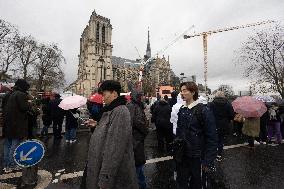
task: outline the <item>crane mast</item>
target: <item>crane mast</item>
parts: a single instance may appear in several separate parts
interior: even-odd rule
[[[207,39],[208,35],[229,31],[236,30],[244,28],[252,27],[265,24],[273,23],[275,21],[269,20],[267,21],[257,22],[255,23],[238,26],[231,27],[220,29],[205,32],[197,33],[199,34],[189,35],[184,35],[184,39],[186,39],[201,36],[203,37],[203,43],[204,61],[204,74],[205,90],[206,96],[208,93],[207,88],[208,88],[207,84],[208,78],[208,58],[207,52],[208,44]]]

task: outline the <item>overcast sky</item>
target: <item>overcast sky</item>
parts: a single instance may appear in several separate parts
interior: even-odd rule
[[[199,33],[204,31],[241,25],[272,19],[273,20],[284,22],[284,16],[283,12],[284,4],[284,0],[251,0],[247,1],[233,0],[174,0],[115,0],[111,1],[103,0],[0,0],[0,18],[5,20],[17,26],[22,33],[26,34],[30,34],[40,41],[57,43],[62,50],[67,60],[67,65],[64,66],[67,83],[75,81],[78,67],[79,39],[84,28],[87,24],[93,9],[97,14],[110,18],[113,29],[112,43],[113,45],[113,55],[131,59],[139,58],[134,46],[139,49],[141,55],[145,55],[147,39],[147,28],[150,27],[150,39],[153,56],[162,49],[191,26],[196,25],[193,29],[187,32],[187,34]],[[235,91],[242,90],[248,90],[248,82],[242,75],[241,67],[235,67],[234,60],[236,56],[235,51],[239,49],[241,44],[250,35],[255,31],[251,28],[210,35],[208,39],[208,87],[214,90],[221,84],[228,84],[232,85]],[[196,74],[198,83],[203,83],[203,49],[201,37],[197,37],[186,40],[182,38],[160,55],[170,56],[170,61],[171,67],[178,76],[182,71],[187,76]],[[258,30],[269,26],[267,25],[254,27]]]

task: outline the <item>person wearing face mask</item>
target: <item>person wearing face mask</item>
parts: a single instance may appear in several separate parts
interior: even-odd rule
[[[178,113],[178,118],[176,132],[176,139],[182,141],[181,150],[179,150],[179,157],[175,158],[176,162],[177,172],[177,189],[186,189],[190,188],[196,189],[200,189],[203,187],[202,174],[210,171],[210,167],[212,167],[217,155],[217,146],[218,142],[215,121],[214,115],[208,107],[202,104],[197,101],[198,97],[198,89],[197,85],[193,82],[185,82],[180,84],[181,95],[185,103],[180,109]]]

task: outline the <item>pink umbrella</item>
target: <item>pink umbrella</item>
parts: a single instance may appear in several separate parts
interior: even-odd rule
[[[94,94],[89,97],[89,101],[100,104],[103,104],[103,96],[101,94],[97,93]]]
[[[86,104],[87,100],[85,97],[77,95],[73,96],[70,96],[63,99],[58,106],[62,109],[66,110],[75,109],[73,108],[78,108]]]
[[[263,102],[256,99],[250,96],[242,96],[244,97],[239,97],[231,103],[233,107],[235,112],[238,113],[247,118],[250,117],[261,117],[267,110],[267,108]]]

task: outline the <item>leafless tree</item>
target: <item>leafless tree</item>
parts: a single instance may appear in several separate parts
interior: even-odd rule
[[[233,87],[229,85],[225,84],[223,84],[219,86],[217,90],[213,91],[213,95],[214,94],[218,91],[220,91],[224,92],[224,93],[226,97],[230,97],[234,96],[234,94]]]
[[[23,78],[23,79],[27,79],[27,78],[32,76],[29,74],[32,68],[30,67],[37,61],[38,57],[38,46],[36,40],[31,36],[23,36],[25,37],[20,37],[17,43],[17,48],[19,52],[19,59],[20,65],[19,67],[22,72]]]
[[[7,39],[10,35],[14,35],[14,32],[18,29],[14,28],[16,27],[7,22],[1,19],[0,20],[0,45],[4,43],[6,43],[6,37]]]
[[[4,79],[5,76],[7,76],[7,73],[11,67],[11,66],[17,59],[18,55],[18,51],[16,47],[17,41],[18,43],[19,35],[18,30],[13,26],[7,22],[4,22],[6,21],[0,19],[0,80]]]
[[[284,99],[284,27],[278,23],[271,28],[257,32],[255,35],[249,37],[247,41],[243,45],[238,54],[238,64],[245,67],[244,76],[245,76],[251,79],[251,89],[264,93],[265,92],[278,92]]]
[[[64,74],[61,68],[62,63],[65,63],[65,60],[62,54],[62,52],[58,47],[57,45],[53,44],[52,45],[40,44],[38,48],[37,54],[38,58],[34,65],[33,74],[35,76],[34,79],[36,79],[36,88],[39,90],[46,89],[47,86],[55,86],[59,87],[63,86],[65,81],[64,78]]]

